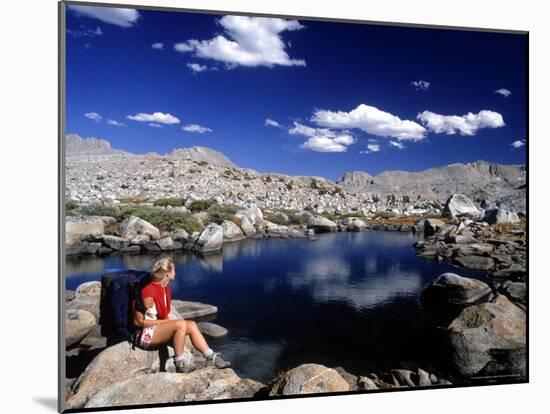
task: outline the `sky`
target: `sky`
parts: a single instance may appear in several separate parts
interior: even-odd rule
[[[108,140],[114,148],[136,153],[169,153],[175,148],[198,146],[216,148],[240,166],[263,172],[322,176],[334,181],[347,171],[364,171],[374,175],[386,170],[418,171],[457,162],[483,160],[506,164],[526,163],[526,36],[521,34],[480,32],[289,19],[71,5],[67,8],[66,57],[66,133]]]

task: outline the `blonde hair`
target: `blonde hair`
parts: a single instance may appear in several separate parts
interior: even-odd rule
[[[174,268],[174,263],[172,257],[165,257],[160,259],[155,262],[152,268],[151,275],[151,279],[156,282],[162,281]]]

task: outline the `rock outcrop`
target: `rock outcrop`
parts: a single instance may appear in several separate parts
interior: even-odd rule
[[[270,385],[269,390],[269,395],[288,395],[311,394],[329,392],[337,392],[350,391],[350,386],[338,372],[331,368],[317,364],[303,364],[286,372],[283,376]]]

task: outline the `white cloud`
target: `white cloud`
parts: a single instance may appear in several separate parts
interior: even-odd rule
[[[178,118],[168,113],[156,112],[151,114],[143,113],[139,113],[135,115],[128,115],[127,118],[128,119],[141,122],[149,122],[161,124],[177,124],[181,121]]]
[[[174,49],[179,52],[194,52],[195,56],[206,59],[211,59],[225,63],[229,68],[238,65],[252,67],[263,66],[272,67],[276,65],[287,66],[306,66],[305,60],[291,59],[285,49],[286,45],[280,34],[285,31],[293,31],[305,28],[296,20],[288,20],[276,18],[237,16],[224,16],[218,22],[225,32],[209,40],[200,40],[192,39],[182,43],[175,44]]]
[[[389,145],[398,148],[400,150],[407,148],[401,143],[396,141],[391,141],[390,140]]]
[[[527,142],[523,139],[519,140],[517,140],[510,144],[513,148],[518,149],[526,145],[525,142]]]
[[[107,124],[114,126],[124,126],[124,124],[118,121],[111,119],[107,119]]]
[[[101,7],[70,5],[68,10],[72,10],[77,16],[84,16],[97,19],[105,23],[112,24],[121,27],[128,28],[135,25],[140,16],[139,12],[135,9],[125,8]]]
[[[150,123],[148,124],[150,127],[159,128],[163,128],[163,126],[159,124],[155,123]]]
[[[411,84],[417,91],[423,91],[427,90],[430,86],[430,82],[423,80],[419,80],[417,81],[412,81]]]
[[[102,29],[100,27],[96,27],[96,29],[91,29],[85,26],[86,25],[82,25],[81,24],[80,29],[73,30],[67,29],[67,33],[68,33],[75,37],[93,37],[103,35]]]
[[[471,112],[463,116],[451,115],[442,115],[427,111],[418,114],[417,118],[432,132],[438,133],[454,134],[458,132],[462,135],[470,136],[475,135],[478,129],[485,128],[497,128],[505,125],[501,114],[488,110],[483,110],[475,114]]]
[[[278,127],[278,128],[282,126],[276,121],[272,119],[268,118],[267,118],[264,123],[264,125],[269,126]]]
[[[205,65],[203,65],[196,63],[187,63],[187,67],[189,68],[195,73],[206,71],[209,68]]]
[[[163,50],[164,48],[164,43],[160,42],[156,42],[151,45],[152,48],[158,50]]]
[[[300,148],[307,149],[318,152],[347,152],[347,147],[355,142],[354,137],[347,131],[337,132],[324,128],[312,128],[294,121],[294,127],[287,132],[292,135],[303,135],[308,137],[307,141],[300,145]]]
[[[495,89],[494,93],[499,94],[507,98],[508,97],[513,93],[509,90],[504,88],[501,88],[496,90]]]
[[[84,116],[89,119],[94,121],[99,122],[103,119],[102,115],[96,112],[88,112],[90,113],[85,113]]]
[[[360,150],[360,154],[367,154],[371,153],[378,152],[381,150],[381,146],[378,144],[372,144],[372,143],[367,145],[367,150],[361,151]]]
[[[189,132],[193,132],[202,134],[208,132],[212,132],[212,129],[200,125],[194,124],[189,124],[182,127],[182,130]]]
[[[325,110],[316,110],[311,120],[319,125],[334,128],[358,128],[372,135],[395,138],[399,140],[411,140],[416,141],[424,139],[426,131],[424,127],[413,121],[407,120],[402,120],[396,116],[372,106],[361,104],[356,108],[349,112],[340,111],[336,112]]]

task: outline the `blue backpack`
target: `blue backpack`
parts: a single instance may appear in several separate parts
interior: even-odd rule
[[[132,302],[136,300],[136,309],[141,312],[145,313],[145,307],[141,295],[141,291],[149,281],[149,272],[133,270],[124,270],[105,273],[101,279],[100,317],[99,322],[101,329],[101,335],[108,338],[108,343],[114,343],[126,340],[131,340],[138,329],[133,323],[134,317],[132,310]]]

